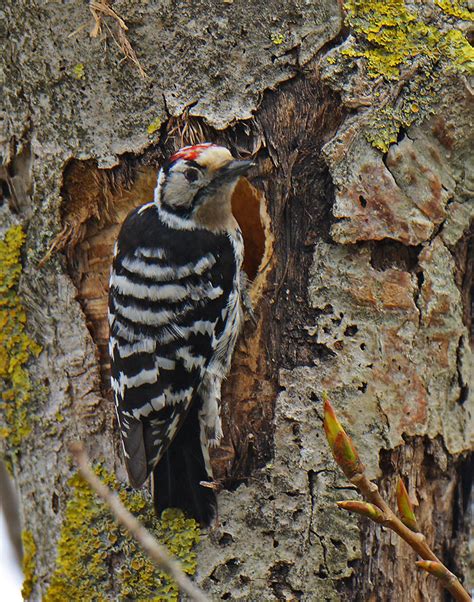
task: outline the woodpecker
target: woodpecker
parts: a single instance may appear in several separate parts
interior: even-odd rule
[[[168,159],[159,172],[153,201],[143,205],[130,213],[123,223],[115,246],[109,292],[109,309],[111,380],[129,481],[134,488],[141,487],[151,473],[155,510],[159,516],[166,507],[179,507],[205,525],[210,524],[218,509],[215,490],[200,483],[213,480],[208,447],[219,444],[222,434],[220,410],[221,384],[229,369],[233,352],[242,322],[242,281],[243,241],[240,229],[231,209],[231,197],[238,180],[252,165],[251,161],[234,159],[228,149],[208,142],[182,148]]]

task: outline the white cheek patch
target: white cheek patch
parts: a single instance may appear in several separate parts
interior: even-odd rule
[[[161,203],[171,206],[182,207],[191,207],[194,197],[198,190],[198,186],[192,185],[188,182],[181,170],[174,173],[171,171],[166,179],[163,190],[162,189]]]

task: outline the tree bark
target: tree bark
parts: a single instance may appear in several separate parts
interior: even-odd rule
[[[223,393],[225,439],[212,458],[219,485],[219,524],[202,536],[197,548],[197,582],[213,600],[447,600],[437,581],[417,571],[414,553],[394,535],[338,510],[334,502],[357,495],[333,462],[323,434],[321,392],[326,390],[357,446],[369,473],[394,508],[396,477],[402,476],[415,503],[418,521],[435,553],[467,584],[468,501],[472,478],[472,283],[474,248],[472,182],[468,167],[471,140],[469,12],[461,2],[379,3],[346,1],[244,3],[239,1],[44,3],[6,1],[4,12],[2,171],[0,281],[3,333],[0,351],[5,458],[20,490],[22,523],[28,547],[25,596],[32,600],[58,600],[71,590],[85,599],[145,599],[146,564],[124,560],[129,545],[109,543],[117,534],[79,482],[68,451],[70,441],[83,440],[100,473],[132,503],[125,476],[108,379],[106,300],[112,249],[120,224],[130,209],[152,198],[157,171],[165,157],[184,144],[209,140],[229,147],[235,155],[255,157],[256,174],[240,183],[232,200],[246,242],[245,264],[258,323],[246,322]],[[101,558],[83,559],[78,533],[108,542]],[[132,501],[145,524],[154,525],[145,491]],[[148,599],[175,599],[174,590],[154,590],[151,578]],[[196,540],[192,525],[183,530]]]

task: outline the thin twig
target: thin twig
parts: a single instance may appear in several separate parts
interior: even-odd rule
[[[454,574],[450,572],[429,547],[423,534],[417,531],[416,520],[404,485],[397,492],[399,509],[402,513],[402,518],[416,529],[412,530],[397,517],[382,497],[376,484],[370,481],[365,473],[365,469],[360,460],[356,447],[340,423],[330,403],[326,393],[323,393],[324,407],[324,428],[328,442],[336,462],[353,485],[357,488],[368,503],[357,501],[348,501],[336,502],[339,507],[351,512],[355,512],[391,529],[412,547],[423,560],[416,563],[419,567],[434,575],[458,602],[472,602],[471,597]]]
[[[209,600],[200,589],[196,587],[181,569],[177,560],[172,558],[165,547],[158,543],[145,527],[125,508],[118,496],[105,485],[92,470],[86,453],[82,444],[77,442],[70,445],[70,450],[82,476],[101,499],[105,502],[116,519],[141,546],[156,565],[165,571],[174,579],[181,591],[185,593],[195,602],[209,602]]]
[[[393,512],[384,500],[380,494],[377,485],[370,481],[364,473],[356,475],[350,479],[360,492],[364,498],[376,506],[381,510],[383,518],[381,523],[395,532],[403,539],[425,560],[441,562],[427,544],[425,536],[421,533],[417,533],[406,527],[398,517]]]
[[[383,517],[381,524],[395,532],[424,560],[431,561],[437,563],[442,569],[442,575],[431,572],[439,579],[442,584],[453,596],[457,600],[461,602],[472,602],[472,598],[463,587],[455,575],[448,570],[427,544],[425,536],[421,533],[413,531],[403,524],[390,508],[382,497],[376,484],[370,481],[364,472],[361,474],[357,474],[350,479],[351,483],[355,485],[365,499],[376,506],[381,510]],[[419,566],[426,569],[421,563]]]

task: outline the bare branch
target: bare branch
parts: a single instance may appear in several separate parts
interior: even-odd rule
[[[195,602],[209,602],[208,598],[193,583],[181,569],[178,562],[172,558],[165,547],[158,543],[150,533],[124,506],[117,495],[106,486],[92,470],[86,453],[82,444],[78,442],[71,444],[70,448],[81,475],[101,499],[105,502],[116,519],[140,545],[157,566],[164,570],[174,579],[181,591],[185,593]]]

